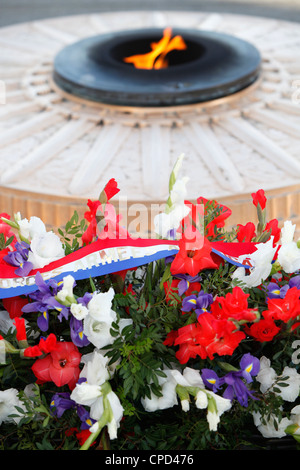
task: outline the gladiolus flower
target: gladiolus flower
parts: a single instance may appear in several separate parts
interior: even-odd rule
[[[55,347],[46,357],[39,359],[33,364],[32,369],[37,378],[39,383],[42,383],[52,381],[59,387],[67,384],[71,390],[74,388],[78,379],[80,371],[79,366],[81,355],[75,345],[71,342],[57,342]]]
[[[22,308],[26,305],[28,304],[28,300],[19,296],[8,298],[2,300],[3,306],[8,312],[11,319],[13,319],[16,317],[21,317],[23,312],[22,313]]]
[[[224,227],[226,219],[231,216],[232,212],[229,208],[213,200],[210,201],[202,197],[197,199],[197,204],[205,204],[205,210],[204,215],[206,215],[208,211],[208,207],[210,207],[216,211],[216,217],[210,222],[205,226],[206,232],[207,237],[215,237],[215,230]]]
[[[219,320],[207,312],[198,316],[198,322],[193,324],[187,325],[178,330],[178,336],[173,343],[180,346],[176,354],[177,359],[182,363],[186,363],[189,359],[199,356],[203,359],[213,359],[215,354],[220,356],[225,355],[231,355],[239,344],[245,337],[245,334],[241,331],[237,330],[233,322],[225,320]]]
[[[299,297],[300,293],[297,287],[291,287],[287,292],[284,298],[270,299],[268,301],[268,310],[263,313],[264,318],[272,318],[275,320],[280,320],[286,323],[291,319],[296,318],[300,313],[300,302]]]
[[[278,220],[276,219],[272,219],[272,220],[266,223],[263,233],[266,232],[270,232],[270,238],[272,235],[273,239],[273,247],[279,241],[281,234],[281,230],[278,226]]]
[[[250,321],[254,321],[257,316],[256,310],[250,309],[248,307],[248,300],[249,294],[245,294],[240,287],[237,286],[233,288],[232,293],[227,293],[225,297],[217,297],[213,303],[211,307],[211,312],[216,318],[223,319],[233,319],[237,321],[245,320]]]
[[[243,243],[251,242],[253,238],[255,238],[256,235],[255,230],[255,226],[252,222],[248,222],[246,225],[238,224],[237,239],[240,242],[245,242]]]
[[[27,339],[25,324],[25,322],[24,318],[15,317],[14,321],[16,328],[17,331],[16,336],[17,341],[26,341]]]
[[[109,180],[101,194],[99,198],[102,203],[106,203],[108,201],[120,191],[120,190],[117,185],[117,183],[114,178],[113,178]]]
[[[266,205],[266,201],[267,201],[264,190],[262,189],[261,189],[256,192],[251,194],[253,200],[253,204],[254,204],[256,208],[258,205],[259,204],[262,210],[264,210]]]
[[[196,276],[199,272],[205,269],[216,269],[218,266],[214,261],[211,255],[212,248],[210,242],[205,238],[203,238],[203,243],[198,244],[193,247],[191,240],[185,236],[185,233],[179,243],[179,251],[176,255],[171,265],[171,274],[176,276],[178,274],[188,274],[192,276]]]

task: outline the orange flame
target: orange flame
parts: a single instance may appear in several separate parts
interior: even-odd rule
[[[168,61],[166,57],[167,54],[174,49],[179,50],[183,50],[187,48],[187,47],[182,37],[178,35],[171,38],[172,32],[172,28],[166,28],[163,33],[163,37],[159,42],[150,44],[151,48],[151,52],[143,54],[139,54],[124,58],[124,62],[128,63],[132,63],[136,68],[145,69],[159,69],[168,67]]]

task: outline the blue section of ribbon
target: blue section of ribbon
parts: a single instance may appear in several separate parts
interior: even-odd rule
[[[212,251],[219,256],[229,263],[234,265],[238,267],[242,267],[246,269],[250,269],[250,267],[249,265],[245,265],[234,260],[230,257],[221,252],[218,251],[213,248],[212,247]]]
[[[79,280],[96,277],[117,272],[123,270],[130,269],[147,264],[153,261],[175,255],[177,254],[178,250],[177,247],[172,250],[167,250],[159,251],[151,255],[147,255],[137,258],[131,258],[124,260],[113,261],[103,265],[95,266],[91,268],[83,269],[73,272],[64,272],[51,278],[57,282],[61,280],[68,275],[72,275],[75,280]],[[34,284],[31,285],[19,286],[7,288],[0,288],[0,299],[8,298],[21,295],[27,295],[37,290],[37,286]],[[213,252],[225,260],[234,265],[248,269],[249,267],[238,262],[227,256],[223,253],[216,250],[212,249]]]
[[[113,273],[124,270],[133,268],[147,264],[151,262],[177,254],[178,250],[176,247],[174,250],[167,250],[159,251],[156,253],[137,258],[131,258],[124,260],[112,261],[111,263],[92,267],[93,268],[83,269],[73,272],[64,272],[50,279],[57,281],[58,282],[68,275],[72,275],[75,280],[79,280],[86,279],[90,277],[94,278],[100,276]],[[27,295],[37,290],[37,286],[34,284],[32,285],[18,286],[5,289],[6,288],[0,288],[0,299],[23,295]]]

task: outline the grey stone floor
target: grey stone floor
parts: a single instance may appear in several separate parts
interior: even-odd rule
[[[138,10],[176,10],[233,13],[275,18],[296,22],[300,22],[300,0],[233,0],[229,1],[223,0],[126,0],[0,0],[0,26],[4,26],[24,22],[54,17],[69,15],[73,15],[96,12],[108,12]]]

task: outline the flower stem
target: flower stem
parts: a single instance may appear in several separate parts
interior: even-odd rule
[[[97,431],[93,432],[84,443],[79,450],[88,450],[91,445],[96,439],[104,427],[108,422],[109,421],[110,413],[109,409],[105,409],[99,421],[98,422],[98,427]]]

